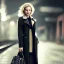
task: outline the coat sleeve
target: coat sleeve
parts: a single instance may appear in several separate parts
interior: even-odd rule
[[[22,25],[22,21],[20,17],[18,20],[18,38],[19,48],[22,47],[23,47],[23,34]]]
[[[38,44],[39,42],[39,41],[37,37],[36,36],[35,34],[35,40]]]
[[[39,43],[39,41],[36,35],[35,36],[35,42]],[[36,30],[36,21],[33,27],[34,27],[34,30]]]

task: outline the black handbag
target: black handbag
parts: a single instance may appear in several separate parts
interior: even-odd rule
[[[18,56],[14,56],[11,62],[11,64],[26,64],[24,58],[23,52],[20,52],[16,55]]]

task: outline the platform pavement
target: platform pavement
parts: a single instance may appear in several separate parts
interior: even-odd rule
[[[47,42],[39,41],[38,48],[38,64],[64,64],[64,45],[59,45],[55,43],[49,42]],[[17,55],[18,51],[18,44],[16,44],[12,46],[7,49],[7,50],[0,54],[0,64],[10,64],[11,60],[12,60],[13,56]]]

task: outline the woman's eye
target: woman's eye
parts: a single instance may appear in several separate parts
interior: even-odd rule
[[[30,9],[29,11],[31,11]]]

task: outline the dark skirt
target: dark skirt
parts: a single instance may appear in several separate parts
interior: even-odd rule
[[[35,58],[34,57],[33,53],[29,53],[29,60],[26,58],[25,57],[26,64],[38,64]]]

